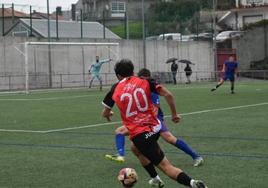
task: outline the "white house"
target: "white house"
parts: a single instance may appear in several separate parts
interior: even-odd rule
[[[253,6],[266,5],[268,4],[268,0],[236,0],[236,7],[245,6]]]
[[[232,9],[228,12],[222,17],[218,20],[218,25],[219,25],[223,28],[233,29],[234,30],[238,30],[242,28],[247,24],[256,22],[264,19],[268,19],[268,0],[236,0],[239,1],[239,5],[236,9]]]

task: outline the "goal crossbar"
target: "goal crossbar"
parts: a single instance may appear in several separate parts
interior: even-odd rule
[[[120,44],[118,43],[90,43],[82,42],[84,43],[76,42],[26,42],[23,44],[28,45],[64,45],[68,44],[69,45],[74,45],[72,46],[77,45],[77,46],[86,45],[90,45],[94,46],[92,45],[101,46],[108,46],[106,45],[113,46],[117,46]]]

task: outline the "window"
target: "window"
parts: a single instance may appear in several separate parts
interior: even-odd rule
[[[113,2],[111,2],[111,11],[114,12],[125,12],[126,8],[125,6],[125,2],[121,2],[115,1]]]
[[[257,5],[265,3],[262,1],[264,0],[247,0],[247,4],[251,4],[249,5],[253,4]]]

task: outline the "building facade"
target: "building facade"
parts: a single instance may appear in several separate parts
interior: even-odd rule
[[[238,8],[233,9],[227,12],[223,17],[219,19],[218,24],[224,28],[230,30],[230,29],[235,30],[240,30],[248,24],[253,23],[260,21],[264,19],[268,19],[268,5],[260,5],[258,6],[241,6]]]
[[[80,15],[82,10],[83,18],[85,20],[102,20],[104,16],[106,20],[124,20],[127,16],[129,20],[141,20],[142,18],[142,1],[128,0],[79,0],[75,5],[75,19],[80,19],[81,17]],[[151,0],[144,0],[144,6],[145,12],[147,11],[151,4],[155,3],[155,1]]]
[[[236,6],[237,8],[242,7],[257,6],[264,5],[268,5],[268,0],[236,0]]]

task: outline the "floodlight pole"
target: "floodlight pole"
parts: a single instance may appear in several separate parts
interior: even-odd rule
[[[48,66],[49,82],[49,86],[51,89],[52,85],[52,72],[51,57],[51,51],[50,44],[48,44]],[[47,18],[48,34],[48,43],[50,43],[51,36],[50,35],[50,17],[49,4],[49,0],[47,0]]]
[[[5,23],[4,12],[5,8],[4,10],[4,4],[2,4],[2,36],[5,36]]]
[[[145,15],[144,10],[144,0],[142,0],[142,28],[143,44],[143,58],[144,68],[147,68],[146,57],[146,48],[145,33],[145,17],[144,13]]]
[[[212,39],[213,43],[212,45],[213,51],[213,55],[214,67],[215,75],[215,79],[217,79],[217,73],[218,69],[217,60],[217,51],[216,36],[216,14],[217,0],[213,0],[213,41]]]
[[[28,42],[26,42],[24,43],[25,51],[25,89],[27,95],[29,92],[29,75],[28,60]]]

